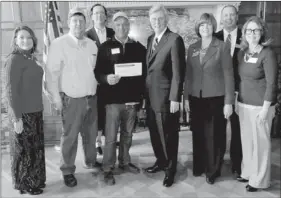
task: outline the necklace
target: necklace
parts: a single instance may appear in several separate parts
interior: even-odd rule
[[[24,57],[30,60],[33,60],[34,59],[33,55],[29,56],[25,55],[27,54],[21,53]]]
[[[253,48],[252,52],[249,52],[250,51],[248,48],[248,52],[246,52],[245,51],[244,60],[246,62],[248,62],[250,58],[252,58],[255,54],[260,52],[260,49],[256,50],[256,48],[260,45],[258,44]]]

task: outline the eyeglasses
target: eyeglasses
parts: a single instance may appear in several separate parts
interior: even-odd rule
[[[259,34],[261,33],[261,29],[246,29],[245,32],[247,34],[252,34],[250,33]]]

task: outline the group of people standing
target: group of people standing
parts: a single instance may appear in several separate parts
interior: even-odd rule
[[[101,168],[104,174],[104,182],[109,185],[115,184],[114,171],[116,160],[116,148],[117,134],[120,128],[120,140],[118,158],[118,168],[125,172],[139,173],[141,169],[131,162],[129,151],[136,125],[137,113],[144,100],[146,104],[147,120],[152,146],[156,159],[153,165],[144,170],[148,173],[165,172],[163,184],[167,188],[173,185],[177,167],[177,161],[179,137],[179,108],[183,87],[184,89],[185,108],[190,117],[193,142],[193,176],[199,176],[205,173],[207,183],[214,184],[217,177],[221,176],[221,169],[226,148],[226,122],[230,120],[232,132],[230,153],[232,162],[232,171],[240,182],[248,182],[246,189],[251,192],[270,186],[270,127],[273,116],[277,90],[277,65],[275,56],[269,45],[265,23],[259,18],[254,16],[247,21],[241,31],[237,26],[237,9],[230,5],[223,7],[222,12],[223,30],[215,34],[217,23],[213,15],[208,13],[202,14],[194,29],[200,40],[189,46],[186,59],[184,42],[181,36],[168,29],[168,11],[161,5],[152,6],[149,12],[149,20],[154,33],[148,38],[147,47],[129,37],[130,21],[125,12],[118,12],[113,15],[113,29],[105,27],[107,12],[104,6],[97,4],[91,7],[91,16],[95,26],[86,32],[86,16],[83,9],[77,7],[70,10],[68,17],[69,33],[54,40],[51,44],[45,69],[47,90],[56,109],[61,110],[63,125],[63,132],[61,138],[61,169],[65,185],[72,188],[78,184],[74,175],[79,131],[82,138],[85,168]],[[33,195],[42,193],[46,180],[43,125],[42,80],[44,71],[34,55],[37,45],[37,40],[33,31],[28,26],[21,26],[14,31],[12,50],[6,64],[9,114],[15,128],[11,133],[11,148],[12,176],[15,190]],[[122,77],[114,72],[117,64],[141,63],[141,75],[137,76]],[[96,161],[96,141],[100,139],[102,129],[105,137],[102,165]]]

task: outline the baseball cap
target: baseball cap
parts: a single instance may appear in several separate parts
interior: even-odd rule
[[[119,17],[123,17],[129,20],[129,19],[126,13],[120,11],[120,12],[115,13],[113,16],[112,20],[114,21]]]
[[[79,7],[75,7],[73,8],[69,11],[68,18],[69,18],[78,13],[82,14],[86,19],[86,17],[83,9]]]

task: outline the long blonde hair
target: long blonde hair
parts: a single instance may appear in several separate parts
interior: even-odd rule
[[[265,22],[260,18],[256,16],[252,16],[247,20],[243,26],[242,31],[242,37],[241,46],[241,50],[246,51],[248,49],[249,45],[249,44],[246,39],[246,35],[245,37],[247,27],[250,22],[254,22],[255,23],[260,27],[261,31],[261,37],[259,43],[261,45],[265,47],[266,46],[270,46],[273,40],[268,36],[268,28]]]

